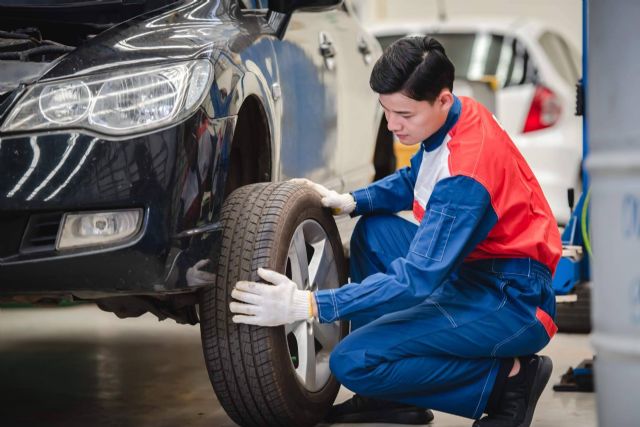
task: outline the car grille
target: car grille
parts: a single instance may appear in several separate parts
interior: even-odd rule
[[[20,247],[20,252],[25,253],[36,252],[41,251],[54,250],[59,228],[62,220],[62,213],[47,213],[31,215],[22,239],[22,243]]]
[[[0,259],[18,253],[20,246],[23,234],[27,224],[29,216],[24,214],[16,213],[0,213]]]

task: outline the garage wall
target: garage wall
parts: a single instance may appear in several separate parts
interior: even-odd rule
[[[558,32],[562,34],[581,52],[582,42],[582,0],[353,0],[360,17],[365,24],[383,20],[398,21],[408,20],[415,21],[418,17],[423,16],[430,20],[435,19],[441,11],[445,10],[448,17],[473,18],[482,16],[487,17],[509,17],[520,16],[534,18],[555,27]]]

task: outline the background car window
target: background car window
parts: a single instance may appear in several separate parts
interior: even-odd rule
[[[578,76],[582,78],[582,57],[580,53],[571,45],[567,43],[565,43],[565,45],[569,51],[573,63],[574,63],[575,67],[578,72]]]
[[[456,71],[456,77],[461,77],[470,80],[491,80],[495,78],[494,83],[497,88],[528,83],[535,81],[536,75],[536,70],[526,49],[520,42],[513,38],[487,33],[452,34],[439,33],[434,35],[443,45],[447,54],[454,64]]]
[[[581,63],[581,59],[580,55],[576,50],[576,49],[571,47],[564,38],[556,34],[558,42],[561,48],[573,69],[573,73],[576,78],[580,78],[582,68]]]
[[[491,75],[495,75],[498,65],[502,41],[502,37],[495,36],[484,33],[477,34],[437,34],[436,37],[443,45],[447,54],[454,64],[457,76],[466,78],[470,80],[480,80],[486,76]]]
[[[454,64],[456,77],[474,81],[491,81],[497,88],[533,82],[536,77],[536,70],[525,47],[515,39],[490,33],[437,33],[432,35],[443,44],[447,55]],[[378,39],[383,49],[402,36],[396,35],[380,36]]]
[[[502,83],[502,87],[526,84],[532,83],[536,83],[537,79],[537,69],[533,61],[524,45],[516,39],[505,39],[506,43],[510,46],[511,54],[511,61],[506,78]]]
[[[556,70],[561,77],[570,84],[575,84],[579,77],[579,71],[575,63],[575,59],[572,54],[566,42],[559,36],[551,32],[545,32],[539,39],[540,45],[546,54]]]

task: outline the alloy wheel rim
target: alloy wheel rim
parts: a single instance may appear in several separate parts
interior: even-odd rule
[[[308,219],[303,222],[296,228],[289,246],[286,271],[287,276],[297,284],[299,289],[313,291],[340,287],[339,276],[332,246],[327,234],[318,222]],[[340,322],[321,324],[315,318],[311,321],[305,320],[284,326],[292,365],[298,380],[308,391],[316,392],[322,389],[328,382],[331,376],[329,365],[329,357],[331,352],[340,341],[341,333]]]

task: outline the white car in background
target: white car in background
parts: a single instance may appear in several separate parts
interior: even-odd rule
[[[581,61],[579,52],[563,37],[551,28],[533,20],[515,19],[495,21],[473,21],[451,20],[444,22],[394,23],[386,22],[367,27],[378,39],[384,48],[400,37],[408,35],[432,35],[442,43],[456,70],[456,79],[488,82],[495,90],[495,112],[497,117],[527,160],[540,183],[559,224],[566,224],[570,215],[567,199],[567,190],[573,187],[578,195],[581,190],[582,133],[582,118],[575,116],[575,86],[581,76]],[[459,93],[454,82],[454,93]]]

